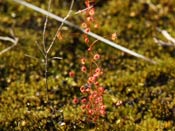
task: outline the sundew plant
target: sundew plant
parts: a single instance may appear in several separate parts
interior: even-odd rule
[[[45,1],[25,0],[0,0],[0,131],[87,131],[174,131],[175,129],[175,70],[174,64],[175,50],[175,23],[174,19],[175,9],[175,0],[71,0],[49,0]]]

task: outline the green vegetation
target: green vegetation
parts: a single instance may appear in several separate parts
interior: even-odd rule
[[[162,40],[166,40],[157,29],[158,28],[167,30],[175,38],[175,23],[174,19],[175,9],[175,0],[116,0],[98,1],[96,5],[96,19],[99,24],[99,29],[92,31],[102,36],[109,37],[112,33],[117,32],[118,38],[115,42],[139,53],[156,61],[157,65],[154,65],[124,53],[109,46],[99,42],[96,46],[97,51],[102,55],[101,63],[104,70],[105,74],[100,80],[106,90],[104,101],[107,107],[107,116],[100,119],[96,124],[83,121],[84,117],[79,106],[72,103],[73,96],[80,96],[79,87],[84,83],[85,79],[80,70],[80,58],[85,55],[86,46],[80,37],[80,33],[67,27],[63,27],[62,35],[64,40],[57,40],[49,56],[59,56],[64,59],[56,61],[49,61],[49,75],[48,80],[49,86],[49,90],[48,94],[46,93],[44,77],[44,66],[42,62],[42,57],[34,41],[42,41],[42,33],[44,21],[44,16],[25,7],[18,5],[11,0],[3,1],[0,0],[0,36],[10,36],[10,29],[14,30],[15,34],[19,39],[19,43],[15,48],[0,56],[0,130],[5,131],[9,130],[14,131],[29,130],[87,130],[92,131],[96,130],[125,131],[175,131],[175,87],[175,46],[165,47],[159,45],[154,42],[153,37],[156,37]],[[69,9],[69,1],[55,0],[52,4],[51,11],[60,16],[64,17]],[[56,31],[59,23],[50,18],[46,34],[48,44]],[[83,16],[80,14],[71,16],[69,20],[78,25],[83,21]],[[47,9],[47,2],[39,1],[25,0],[40,7]],[[78,10],[84,8],[83,3],[77,0],[75,4],[74,10]],[[0,51],[11,45],[9,42],[0,41]],[[69,71],[74,70],[76,74],[74,78],[69,78]],[[24,55],[27,54],[39,58],[39,60],[32,59]],[[47,94],[49,97],[49,103],[44,102]],[[119,100],[122,104],[118,105]]]

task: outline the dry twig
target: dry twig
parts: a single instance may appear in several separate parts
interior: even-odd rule
[[[52,18],[60,22],[62,22],[66,25],[70,27],[74,28],[92,37],[106,44],[111,46],[124,52],[134,56],[138,58],[140,58],[151,63],[156,64],[156,62],[144,56],[133,51],[128,49],[113,42],[98,35],[92,32],[87,32],[78,26],[64,19],[49,12],[45,10],[31,4],[22,0],[13,0],[13,1],[25,6],[32,9],[45,15],[47,15]]]
[[[172,37],[166,30],[162,30],[159,28],[156,29],[168,40],[167,42],[157,39],[159,38],[153,37],[154,42],[162,46],[175,46],[175,38]]]
[[[55,35],[47,51],[48,54],[53,45],[59,32],[63,26],[65,22],[70,15],[71,14],[74,3],[74,0],[72,0],[71,5],[69,9],[69,11],[66,16],[67,17],[64,17],[63,21],[62,21],[60,26],[59,26]]]
[[[172,43],[163,41],[158,39],[155,37],[153,37],[154,42],[161,46],[174,46]]]
[[[173,44],[175,45],[175,38],[172,37],[166,30],[162,30],[159,28],[156,29],[160,32],[161,32],[164,37]]]
[[[1,55],[8,51],[17,45],[18,41],[18,38],[16,37],[12,38],[3,36],[0,36],[0,40],[7,41],[11,42],[12,43],[14,44],[12,45],[1,51],[0,50],[0,55]]]
[[[51,60],[59,60],[63,58],[59,57],[55,57],[49,58],[49,56],[48,56],[50,51],[53,46],[57,36],[64,24],[64,23],[66,20],[70,15],[71,14],[74,2],[74,0],[72,0],[71,5],[69,11],[65,17],[64,18],[62,22],[58,28],[56,33],[53,38],[53,39],[50,44],[48,48],[46,46],[45,40],[45,36],[48,20],[49,12],[51,4],[51,2],[53,1],[49,0],[48,6],[48,10],[46,16],[46,18],[44,24],[43,31],[42,46],[37,42],[36,43],[37,46],[44,58],[45,70],[45,83],[47,95],[46,98],[47,99],[46,102],[48,102],[48,61]],[[30,58],[35,58],[31,56],[30,56]],[[29,55],[25,55],[28,56],[29,58]]]

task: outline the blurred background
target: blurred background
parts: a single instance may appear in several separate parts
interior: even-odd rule
[[[75,96],[82,97],[79,88],[87,80],[87,76],[81,73],[80,59],[87,56],[87,47],[83,40],[82,34],[76,30],[64,25],[61,31],[63,39],[59,40],[57,39],[48,57],[62,57],[63,60],[49,61],[49,72],[48,76],[49,92],[46,93],[44,75],[44,65],[42,56],[38,48],[35,43],[37,40],[41,45],[45,16],[35,11],[21,5],[11,0],[0,0],[0,36],[7,36],[12,38],[11,30],[19,40],[18,44],[13,48],[0,56],[0,130],[4,131],[9,130],[88,130],[139,131],[171,131],[175,130],[175,59],[175,44],[166,38],[159,30],[167,31],[175,39],[175,0],[97,0],[95,4],[96,13],[95,19],[99,26],[98,30],[92,27],[91,31],[110,40],[111,35],[116,32],[117,38],[114,42],[127,48],[143,55],[155,61],[158,64],[152,64],[143,60],[136,58],[121,51],[113,48],[101,42],[97,42],[95,49],[101,56],[100,64],[104,71],[104,75],[100,79],[100,83],[106,88],[104,99],[106,106],[107,115],[103,117],[95,124],[84,121],[85,116],[82,115],[80,105],[75,105],[71,102]],[[64,18],[69,10],[71,0],[52,0],[50,12]],[[86,8],[82,0],[75,0],[72,14],[67,20],[80,27],[85,17],[82,13],[75,15],[76,11]],[[60,23],[49,17],[46,33],[46,44],[50,43]],[[26,1],[43,9],[47,10],[48,5],[48,1],[38,0],[39,1],[27,0]],[[13,44],[9,42],[0,40],[0,52]],[[75,77],[69,78],[69,71],[75,71]],[[49,98],[49,103],[44,103],[46,94]],[[25,56],[27,55],[38,58],[35,59]],[[90,38],[91,42],[96,39]]]

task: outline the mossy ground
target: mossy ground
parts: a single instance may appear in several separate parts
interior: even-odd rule
[[[139,53],[156,61],[156,66],[147,62],[129,55],[99,42],[96,46],[97,51],[102,55],[101,63],[104,70],[105,74],[100,80],[106,90],[104,99],[107,107],[107,116],[99,120],[96,124],[92,123],[84,122],[84,117],[81,113],[79,105],[76,106],[71,103],[74,96],[80,96],[79,88],[87,78],[80,72],[80,58],[85,55],[86,47],[81,38],[79,38],[80,34],[72,29],[65,27],[63,29],[63,40],[57,40],[49,56],[58,56],[63,57],[63,60],[49,62],[49,75],[48,79],[49,87],[49,94],[46,93],[44,78],[44,64],[40,61],[42,57],[34,41],[42,41],[42,32],[44,20],[44,16],[25,7],[19,5],[12,1],[0,1],[0,36],[10,36],[10,29],[13,29],[16,35],[19,39],[18,45],[8,52],[0,56],[0,130],[71,130],[89,130],[138,131],[175,131],[175,85],[175,47],[163,47],[158,45],[153,41],[153,37],[166,40],[156,29],[159,28],[167,30],[171,35],[175,37],[175,0],[118,0],[98,1],[96,5],[96,19],[99,24],[99,30],[92,30],[96,33],[102,36],[109,37],[112,33],[117,32],[118,38],[115,42]],[[63,2],[62,0],[52,2],[52,12],[60,16],[64,17],[68,10],[70,2],[68,0]],[[49,19],[46,35],[48,44],[51,40],[59,24],[52,19]],[[74,15],[68,19],[79,26],[83,20],[83,15]],[[47,10],[47,2],[27,0],[29,2]],[[0,41],[0,51],[7,47],[12,43]],[[78,10],[83,7],[82,2],[77,0],[75,4],[74,10]],[[69,78],[68,74],[73,69],[77,75],[73,78]],[[25,54],[39,58],[39,60],[32,59],[25,56]],[[120,106],[116,106],[118,101],[124,102]],[[45,102],[47,94],[49,97],[49,102]],[[65,121],[65,125],[60,125]]]

